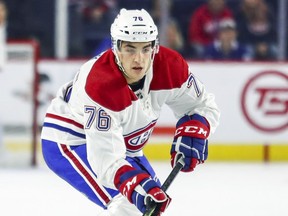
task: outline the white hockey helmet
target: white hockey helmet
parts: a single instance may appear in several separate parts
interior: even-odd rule
[[[119,13],[111,26],[111,30],[112,44],[114,50],[118,49],[119,44],[118,41],[137,42],[153,42],[153,45],[158,45],[158,30],[152,18],[147,11],[143,9],[139,10],[133,10],[121,9]]]

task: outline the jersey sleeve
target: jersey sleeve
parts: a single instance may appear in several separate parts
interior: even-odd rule
[[[166,103],[173,111],[175,115],[179,120],[184,114],[191,115],[195,113],[205,117],[209,123],[211,133],[214,133],[216,129],[219,124],[220,112],[217,105],[215,101],[215,95],[206,91],[204,84],[200,82],[198,78],[196,77],[189,71],[189,75],[186,81],[182,85],[179,89],[174,90],[169,98]]]
[[[186,114],[190,115],[196,113],[205,117],[208,121],[210,125],[210,131],[213,133],[218,125],[220,114],[219,110],[215,101],[215,96],[211,93],[207,92],[203,83],[201,83],[197,77],[193,75],[189,66],[183,57],[174,51],[161,46],[159,54],[158,53],[155,57],[153,76],[154,76],[151,85],[151,91],[159,92],[157,98],[165,103],[171,108],[178,119]]]

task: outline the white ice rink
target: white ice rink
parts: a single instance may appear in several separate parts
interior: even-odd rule
[[[173,200],[165,216],[288,216],[288,163],[214,163],[210,162],[199,166],[195,172],[191,173],[180,173],[168,191]],[[45,167],[40,168],[14,169],[0,168],[0,215],[7,216],[96,216],[99,210],[95,205],[51,172]],[[163,181],[171,169],[168,162],[154,162],[155,168],[161,180]]]

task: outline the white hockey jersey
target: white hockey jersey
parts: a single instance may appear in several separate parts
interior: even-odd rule
[[[137,96],[128,85],[125,78],[116,63],[114,53],[110,49],[96,58],[90,60],[82,66],[72,82],[68,83],[61,88],[49,107],[44,122],[41,138],[67,145],[79,145],[86,144],[89,163],[103,185],[115,189],[113,181],[116,172],[122,165],[129,165],[125,159],[126,155],[133,156],[139,156],[143,155],[142,149],[147,142],[159,117],[162,105],[167,104],[173,111],[176,117],[179,118],[186,114],[198,113],[207,119],[210,125],[210,131],[214,132],[219,120],[219,111],[214,100],[214,95],[206,92],[203,84],[193,75],[184,59],[177,53],[165,47],[160,47],[159,53],[155,55],[153,66],[147,72],[143,88],[137,92]]]

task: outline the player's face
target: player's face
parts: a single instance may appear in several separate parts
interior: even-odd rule
[[[120,50],[118,53],[119,59],[125,71],[125,77],[129,85],[130,84],[137,82],[143,78],[151,64],[152,47],[152,43],[150,42],[122,42]]]

